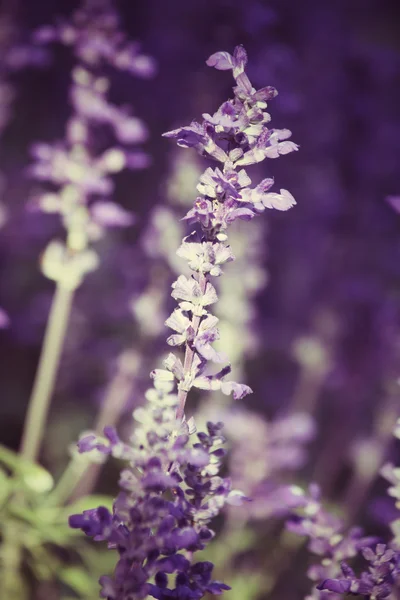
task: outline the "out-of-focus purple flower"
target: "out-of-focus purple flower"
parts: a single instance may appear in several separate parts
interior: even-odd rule
[[[137,44],[130,43],[120,31],[118,15],[106,0],[83,0],[82,6],[73,14],[71,22],[61,21],[55,25],[45,26],[35,32],[33,39],[40,47],[57,41],[70,47],[79,62],[72,72],[71,103],[74,111],[67,123],[65,141],[52,144],[36,143],[31,150],[36,162],[28,169],[33,177],[50,185],[52,189],[40,195],[35,203],[43,212],[59,213],[68,236],[64,248],[60,242],[54,243],[45,252],[42,268],[43,272],[54,280],[68,279],[68,286],[78,286],[86,273],[96,267],[98,262],[90,244],[103,236],[107,227],[126,227],[134,224],[134,216],[108,198],[114,190],[113,175],[125,169],[138,169],[147,167],[150,162],[148,155],[140,149],[125,146],[141,143],[146,140],[148,133],[145,124],[126,109],[113,105],[107,96],[111,81],[99,71],[108,66],[142,76],[149,76],[153,71],[153,62],[141,54]],[[100,151],[96,143],[98,125],[106,125],[112,128],[118,144]]]
[[[48,66],[50,62],[50,57],[48,52],[44,49],[36,47],[31,43],[29,44],[17,44],[11,47],[4,58],[4,62],[7,68],[11,71],[19,71],[29,67],[40,67],[40,68]]]
[[[10,325],[10,319],[8,315],[5,311],[5,310],[0,307],[0,329],[4,329],[9,327]]]
[[[311,552],[321,557],[321,561],[317,564],[312,565],[308,570],[308,575],[311,580],[319,584],[327,580],[335,580],[341,572],[342,562],[358,556],[359,551],[376,543],[376,537],[364,537],[361,528],[355,527],[346,532],[343,520],[329,512],[322,506],[319,487],[311,484],[308,495],[299,488],[297,508],[293,511],[292,516],[286,521],[286,526],[289,531],[308,538],[308,547]],[[310,597],[315,598],[321,597],[319,591],[315,589]],[[342,588],[342,584],[332,584],[336,588],[336,594]]]
[[[143,121],[137,117],[131,115],[126,108],[121,108],[110,103],[107,98],[107,93],[109,86],[109,82],[105,78],[97,77],[81,66],[74,69],[72,74],[73,78],[73,84],[71,88],[71,101],[78,116],[77,118],[110,125],[112,127],[117,138],[123,144],[136,144],[144,142],[148,137],[148,131]],[[72,121],[70,126],[72,135],[74,133],[72,127],[75,123]],[[74,127],[79,130],[79,119]]]
[[[341,566],[343,578],[325,579],[318,587],[319,590],[333,592],[339,594],[345,594],[362,595],[365,597],[380,600],[388,597],[392,594],[393,590],[400,582],[400,553],[388,547],[384,544],[377,544],[374,552],[371,548],[366,548],[362,549],[362,554],[365,560],[369,563],[367,571],[363,571],[358,578],[346,562],[342,562]]]
[[[395,211],[399,213],[400,211],[400,196],[396,195],[392,195],[394,196],[388,196],[386,199],[386,200],[392,207]]]
[[[94,221],[103,227],[124,227],[132,225],[134,223],[135,219],[134,215],[125,210],[120,206],[113,202],[109,201],[99,201],[91,204],[90,210]]]
[[[306,445],[315,437],[315,426],[312,419],[307,414],[295,414],[267,422],[259,415],[243,410],[230,410],[226,415],[222,414],[228,439],[233,443],[229,457],[230,473],[235,486],[245,492],[253,501],[246,506],[246,513],[250,518],[264,519],[273,516],[287,515],[291,509],[302,503],[302,494],[301,489],[287,483],[287,473],[293,473],[304,465],[306,458]]]
[[[146,78],[153,76],[156,70],[155,60],[148,56],[141,53],[140,45],[136,42],[131,42],[121,30],[119,15],[113,8],[109,0],[83,0],[79,9],[74,12],[70,21],[61,19],[54,25],[45,25],[34,31],[33,40],[37,45],[46,45],[56,42],[61,43],[72,48],[77,59],[93,68],[97,68],[107,64],[119,70],[128,72],[137,76]]]

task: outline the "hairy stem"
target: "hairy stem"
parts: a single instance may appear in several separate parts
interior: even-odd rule
[[[188,393],[188,391],[179,388],[178,393],[178,405],[176,414],[176,418],[178,421],[182,421],[184,417],[185,406]],[[194,355],[195,353],[190,342],[187,342],[186,345],[184,361],[184,375],[186,376],[190,371],[192,367]],[[205,274],[199,272],[199,282],[202,296],[205,294],[207,282],[207,278]],[[194,314],[191,325],[194,333],[194,337],[197,335],[201,319],[201,316],[195,315]]]
[[[46,328],[42,349],[24,424],[20,451],[22,456],[28,460],[35,461],[37,457],[42,439],[55,381],[58,370],[62,348],[71,309],[74,291],[58,283],[55,292]]]

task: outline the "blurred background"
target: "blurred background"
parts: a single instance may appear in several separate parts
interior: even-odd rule
[[[289,213],[268,211],[255,223],[242,223],[233,234],[232,247],[239,260],[228,267],[220,289],[221,348],[225,344],[238,376],[252,387],[255,393],[234,407],[250,420],[239,425],[227,416],[233,451],[241,427],[251,436],[254,415],[269,423],[292,417],[295,434],[308,443],[307,451],[294,447],[291,480],[319,482],[326,499],[342,507],[350,522],[357,521],[379,532],[385,525],[380,499],[385,486],[375,475],[380,465],[394,450],[390,434],[399,411],[400,326],[400,4],[393,0],[245,0],[185,0],[134,2],[115,2],[123,29],[155,63],[147,77],[127,77],[122,73],[110,74],[110,96],[117,105],[127,107],[146,124],[148,135],[141,146],[149,158],[144,168],[117,172],[112,200],[134,215],[129,226],[111,228],[95,244],[100,264],[77,289],[41,452],[41,462],[57,476],[68,460],[68,448],[84,429],[90,429],[106,397],[113,393],[120,399],[114,418],[128,435],[132,410],[142,404],[150,373],[166,353],[164,321],[174,305],[169,297],[170,286],[182,267],[174,253],[188,227],[180,221],[196,197],[196,180],[207,165],[191,150],[176,148],[160,134],[214,111],[231,95],[231,75],[207,68],[204,61],[214,52],[244,44],[249,56],[248,74],[254,86],[274,85],[280,93],[269,105],[274,128],[289,128],[301,151],[253,169],[254,181],[273,174],[277,188],[288,188],[298,203]],[[0,58],[0,109],[2,126],[0,144],[0,306],[5,312],[0,337],[0,442],[17,450],[55,284],[40,272],[40,256],[51,239],[64,236],[59,217],[34,210],[35,199],[45,186],[31,175],[32,146],[62,140],[71,111],[69,90],[75,58],[64,44],[37,45],[19,60],[14,48],[31,44],[33,32],[61,17],[68,20],[79,4],[71,0],[3,1],[1,5]],[[101,493],[115,493],[118,465],[107,465],[95,485]],[[198,397],[188,411],[214,415],[217,400],[204,402]],[[273,583],[274,594],[289,593],[283,580]],[[108,145],[107,132],[100,143]],[[309,585],[300,579],[303,592]],[[261,444],[268,433],[260,432]]]

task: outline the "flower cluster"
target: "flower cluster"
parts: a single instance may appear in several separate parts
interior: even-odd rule
[[[190,389],[216,390],[239,399],[252,391],[248,386],[225,379],[231,370],[227,358],[212,346],[219,336],[217,320],[208,310],[217,300],[217,292],[209,278],[221,276],[224,265],[235,259],[227,241],[226,227],[237,218],[251,218],[272,202],[267,194],[252,203],[249,177],[242,171],[235,171],[240,164],[250,164],[270,155],[265,148],[273,146],[274,132],[266,128],[266,99],[276,94],[269,88],[255,92],[244,73],[246,55],[243,47],[237,47],[233,57],[223,52],[216,53],[207,61],[209,65],[224,68],[221,61],[230,59],[237,85],[234,89],[235,100],[224,104],[231,106],[235,115],[222,119],[222,126],[208,121],[202,125],[195,124],[165,135],[176,138],[223,163],[221,169],[207,170],[200,179],[199,188],[201,195],[188,218],[200,223],[200,229],[187,236],[178,250],[178,256],[185,258],[193,274],[189,277],[181,274],[172,286],[172,296],[179,305],[165,323],[174,332],[167,340],[169,345],[186,349],[183,360],[171,352],[164,361],[164,368],[152,370],[153,388],[147,392],[145,407],[135,410],[134,417],[139,423],[128,444],[122,443],[112,428],[104,429],[105,439],[100,440],[92,433],[79,441],[80,451],[95,450],[124,459],[130,464],[121,474],[120,484],[122,491],[115,501],[112,514],[102,507],[71,516],[70,524],[97,540],[106,540],[109,546],[118,550],[119,559],[113,578],[102,577],[102,596],[111,600],[137,599],[150,595],[160,600],[174,598],[185,600],[201,598],[205,593],[220,594],[227,586],[211,579],[212,563],[191,561],[193,553],[204,548],[214,534],[208,525],[225,504],[242,504],[243,493],[232,489],[230,480],[219,476],[221,461],[225,453],[221,433],[222,423],[207,423],[207,432],[198,433],[196,442],[191,442],[196,429],[193,420],[185,417],[186,398]],[[223,364],[216,373],[208,369],[208,362]],[[206,220],[197,210],[203,203],[206,211],[211,207]],[[285,154],[289,146],[276,145]]]
[[[362,595],[373,600],[388,598],[400,585],[400,571],[399,518],[392,523],[393,538],[389,544],[379,543],[375,537],[362,537],[361,528],[353,528],[345,535],[342,521],[324,510],[320,503],[319,488],[311,485],[309,497],[299,489],[299,499],[297,507],[302,511],[287,522],[287,526],[292,532],[309,537],[309,547],[311,551],[323,557],[321,563],[310,568],[308,574],[313,581],[320,582],[311,597],[317,597],[318,590],[331,598],[339,598],[344,594]],[[388,489],[388,494],[396,498],[398,508],[399,488],[400,479],[398,469],[391,464],[386,464],[380,473],[393,485]],[[361,555],[369,566],[358,577],[346,561]],[[400,438],[400,419],[394,432],[395,437]]]
[[[374,552],[371,548],[363,548],[361,551],[364,558],[369,564],[367,570],[362,572],[359,578],[356,576],[352,568],[345,562],[341,563],[341,567],[343,578],[331,579],[326,580],[317,588],[340,594],[351,594],[358,595],[379,600],[389,597],[392,593],[394,586],[400,585],[400,553],[389,547],[384,544],[377,544]]]
[[[83,0],[82,4],[79,9],[75,11],[70,21],[59,19],[56,24],[42,26],[34,33],[34,39],[37,44],[44,45],[55,42],[71,47],[77,59],[94,69],[100,67],[105,63],[119,70],[143,77],[151,77],[155,71],[155,64],[152,58],[141,53],[139,43],[130,41],[120,28],[120,19],[118,14],[112,7],[110,0]]]
[[[274,182],[272,178],[263,179],[256,187],[250,188],[251,180],[243,167],[260,162],[267,158],[275,158],[299,149],[296,144],[287,140],[291,135],[291,131],[268,128],[271,117],[266,111],[267,101],[277,95],[276,89],[268,86],[257,91],[253,88],[245,71],[247,56],[243,47],[237,46],[233,56],[225,52],[217,52],[208,59],[207,64],[221,70],[232,70],[237,85],[234,88],[234,99],[223,103],[214,115],[203,114],[203,123],[193,121],[190,125],[168,132],[163,135],[177,140],[178,145],[187,148],[193,147],[202,155],[223,164],[220,168],[207,168],[201,177],[197,189],[200,194],[186,217],[190,222],[199,222],[209,237],[214,237],[223,243],[226,239],[226,228],[237,219],[249,220],[269,207],[286,211],[296,203],[289,190],[281,189],[279,193],[269,191]]]
[[[400,587],[400,546],[399,542],[400,518],[396,518],[391,524],[393,538],[388,545],[381,543],[377,544],[374,551],[370,548],[361,548],[361,554],[369,566],[357,577],[352,568],[345,562],[341,563],[341,573],[332,578],[326,578],[317,588],[321,590],[325,590],[339,594],[345,594],[362,595],[368,598],[380,600],[391,596],[394,590]],[[381,473],[391,484],[388,490],[388,494],[396,499],[396,507],[400,509],[400,471],[393,464],[389,463],[382,468]],[[395,437],[400,438],[400,420],[398,420],[394,433]]]
[[[144,76],[150,76],[154,70],[153,61],[139,55],[135,44],[128,44],[118,28],[118,15],[109,6],[108,2],[87,1],[74,15],[71,23],[65,23],[54,26],[46,26],[35,32],[34,39],[38,45],[57,41],[72,47],[75,56],[79,62],[72,71],[72,81],[70,97],[73,112],[67,123],[65,140],[52,144],[38,143],[33,148],[34,163],[30,170],[33,177],[49,183],[52,189],[57,188],[56,192],[43,193],[36,201],[35,206],[48,213],[59,213],[67,233],[67,244],[57,241],[50,243],[43,256],[42,268],[46,276],[72,288],[80,284],[83,275],[97,267],[97,256],[89,244],[100,238],[107,227],[124,227],[133,224],[134,216],[108,198],[115,187],[111,176],[125,169],[141,169],[149,165],[149,155],[131,146],[145,141],[148,135],[146,126],[139,118],[132,116],[128,109],[111,104],[107,98],[110,82],[108,78],[98,74],[100,69],[109,66]],[[111,128],[117,141],[114,146],[105,150],[98,150],[102,143],[97,143],[96,128],[97,124],[106,125]],[[122,60],[116,60],[116,53],[127,52],[136,51],[138,63],[148,64],[146,69],[126,69]]]
[[[106,540],[111,548],[118,548],[119,559],[113,578],[107,576],[101,577],[102,597],[115,600],[152,596],[161,600],[172,598],[201,598],[206,593],[218,594],[229,587],[211,579],[213,564],[206,562],[191,562],[190,558],[193,552],[203,549],[214,536],[208,524],[226,502],[234,504],[241,503],[241,493],[231,489],[230,480],[221,478],[218,474],[224,453],[221,445],[224,441],[221,432],[222,424],[207,423],[207,433],[197,433],[197,443],[189,444],[189,435],[194,433],[193,423],[175,422],[176,395],[172,394],[172,385],[164,382],[147,392],[147,407],[134,412],[139,423],[129,445],[121,442],[112,428],[105,428],[105,440],[98,440],[93,434],[82,438],[79,443],[80,451],[98,450],[104,454],[111,453],[130,462],[128,467],[121,472],[120,485],[122,489],[115,502],[112,515],[104,506],[70,517],[70,527],[79,528],[97,541]],[[175,581],[168,577],[175,573]]]
[[[243,46],[237,46],[232,56],[225,52],[217,52],[208,59],[207,64],[220,70],[232,70],[236,85],[233,89],[235,99],[224,102],[213,116],[204,113],[202,124],[194,121],[189,125],[163,134],[177,140],[178,145],[188,148],[193,147],[202,155],[221,163],[221,167],[209,168],[201,175],[197,188],[200,194],[185,219],[200,226],[200,231],[194,232],[185,238],[177,254],[186,259],[190,268],[195,273],[190,279],[181,275],[173,286],[173,297],[179,301],[179,306],[167,323],[177,334],[168,339],[171,345],[186,345],[184,364],[177,358],[169,358],[167,368],[170,372],[169,376],[178,379],[178,417],[182,419],[187,393],[192,386],[202,389],[219,390],[240,399],[251,391],[249,387],[233,382],[225,382],[224,377],[229,371],[229,365],[216,374],[205,374],[207,359],[220,364],[226,359],[212,348],[211,343],[218,339],[217,320],[209,314],[207,307],[217,300],[216,291],[208,278],[221,276],[223,265],[235,259],[228,243],[227,227],[237,219],[249,220],[269,206],[285,210],[295,203],[290,193],[282,189],[280,194],[267,192],[273,183],[273,179],[265,179],[255,188],[250,188],[251,181],[245,170],[241,167],[296,150],[297,146],[293,142],[281,141],[291,135],[289,131],[269,129],[270,116],[266,111],[267,101],[278,93],[270,86],[257,91],[253,88],[245,72],[247,56]]]
[[[274,516],[281,516],[288,513],[293,504],[297,505],[298,495],[292,491],[298,489],[284,482],[284,474],[295,472],[303,466],[307,457],[306,446],[315,436],[315,425],[311,417],[304,413],[296,413],[278,418],[269,422],[265,421],[261,415],[245,410],[228,410],[224,415],[225,433],[231,444],[231,450],[229,456],[229,471],[235,486],[243,491],[252,501],[246,505],[246,513],[250,519],[264,519]]]
[[[308,577],[314,582],[319,584],[318,588],[313,590],[309,596],[309,600],[321,598],[319,590],[324,589],[324,582],[333,580],[341,575],[341,566],[343,562],[358,555],[359,550],[370,547],[377,539],[370,537],[363,537],[363,531],[358,527],[354,527],[346,533],[344,523],[342,519],[326,510],[321,503],[321,496],[319,488],[314,484],[309,487],[309,495],[299,488],[293,487],[291,491],[293,496],[292,507],[298,506],[286,524],[288,530],[298,535],[307,537],[309,541],[308,546],[309,550],[321,558],[320,564],[313,564],[308,570]],[[325,588],[337,593],[339,589],[334,589]]]

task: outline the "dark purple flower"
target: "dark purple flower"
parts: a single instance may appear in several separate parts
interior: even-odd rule
[[[76,514],[69,517],[69,526],[76,529],[81,529],[86,535],[92,537],[96,540],[104,540],[110,535],[112,523],[112,516],[107,508],[101,506],[97,508],[85,511],[81,514]]]
[[[181,127],[163,134],[163,136],[169,138],[176,139],[178,146],[189,148],[192,147],[197,148],[201,148],[206,141],[207,137],[204,127],[195,121],[190,124],[192,125]]]

